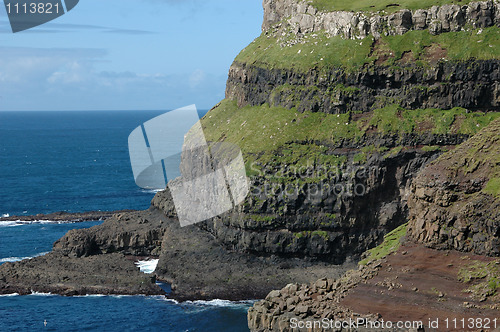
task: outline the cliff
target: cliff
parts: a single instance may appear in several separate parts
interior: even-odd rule
[[[455,32],[470,28],[485,28],[500,23],[500,7],[497,1],[461,1],[457,3],[447,3],[443,1],[436,1],[428,4],[421,2],[401,1],[397,2],[381,1],[368,5],[359,1],[354,1],[350,3],[329,1],[263,0],[264,14],[262,29],[266,31],[275,25],[284,22],[297,32],[306,33],[324,31],[333,36],[339,35],[349,39],[361,39],[369,35],[379,38],[384,35],[401,35],[411,30],[427,30],[434,35],[446,32]]]
[[[226,248],[258,254],[274,254],[283,257],[311,257],[336,263],[357,258],[364,251],[380,243],[384,234],[405,222],[408,217],[407,197],[410,193],[410,182],[420,169],[444,152],[463,142],[499,116],[499,58],[497,2],[450,4],[429,8],[386,8],[386,14],[376,8],[350,13],[351,19],[343,21],[336,16],[348,13],[326,10],[334,4],[323,1],[284,1],[264,1],[265,14],[262,34],[238,55],[229,71],[225,100],[214,107],[202,121],[207,139],[217,142],[222,141],[237,144],[243,151],[253,190],[245,202],[234,210],[203,225]],[[338,33],[328,28],[327,18],[346,26],[359,21],[351,17],[366,17],[380,17],[385,30],[355,37]],[[390,18],[409,12],[412,24],[397,34]],[[453,25],[453,29],[441,29],[439,34],[432,33],[427,27],[438,22],[443,26]],[[414,24],[420,14],[429,16],[429,24],[421,28]],[[455,27],[452,22],[459,18],[448,13],[453,10],[463,16],[464,24]],[[300,25],[304,17],[315,23],[309,28]]]
[[[500,299],[498,278],[500,274],[499,244],[500,236],[500,218],[498,214],[499,194],[497,182],[500,166],[497,159],[500,135],[500,120],[495,120],[490,125],[454,150],[444,154],[420,171],[412,183],[408,200],[409,212],[409,222],[388,234],[381,245],[367,252],[358,269],[349,271],[343,277],[336,280],[323,278],[308,284],[290,284],[280,290],[269,293],[265,300],[256,303],[248,314],[249,326],[252,331],[289,331],[294,320],[315,327],[301,330],[329,331],[328,325],[312,325],[323,320],[338,322],[361,319],[374,322],[422,322],[421,330],[430,330],[429,321],[436,320],[470,318],[495,319],[500,312]],[[442,324],[436,330],[451,330]],[[403,330],[419,329],[415,326],[406,326]],[[362,325],[358,330],[373,330]],[[429,247],[446,251],[425,248],[422,244]],[[466,327],[450,329],[464,330]]]
[[[365,9],[356,2],[335,9],[332,1],[315,0],[307,3],[287,0],[265,1],[263,33],[237,56],[228,74],[226,97],[201,120],[209,143],[229,142],[242,149],[251,190],[245,201],[229,212],[196,225],[180,229],[169,190],[157,193],[148,211],[122,213],[89,230],[72,231],[54,244],[54,252],[44,260],[0,265],[0,292],[23,287],[59,289],[62,294],[75,283],[73,277],[61,278],[55,274],[33,281],[32,270],[41,275],[51,259],[70,262],[90,259],[106,261],[111,257],[155,256],[160,260],[154,277],[172,283],[172,296],[182,300],[220,298],[235,299],[264,298],[273,289],[283,289],[251,309],[248,319],[253,330],[284,330],[289,317],[376,317],[372,309],[347,303],[341,308],[336,304],[344,298],[363,300],[364,284],[367,303],[375,305],[384,286],[397,292],[382,300],[409,298],[394,302],[410,309],[412,300],[436,307],[436,299],[426,282],[442,283],[472,265],[457,264],[465,254],[454,253],[447,264],[455,266],[440,277],[442,270],[425,264],[434,257],[444,258],[433,251],[410,241],[419,241],[429,246],[498,255],[498,215],[494,215],[497,180],[487,159],[494,148],[479,147],[484,157],[468,157],[465,169],[480,170],[481,180],[461,169],[448,175],[446,159],[460,160],[470,148],[454,148],[476,134],[493,143],[500,114],[500,92],[498,2],[442,1],[436,7],[420,8],[417,2],[405,1],[395,4],[383,1]],[[363,257],[368,249],[376,250],[381,262],[369,260],[356,272],[339,277]],[[408,241],[402,250],[392,250],[399,242],[383,245],[384,238],[399,239],[408,219]],[[134,278],[125,262],[113,272],[124,277],[113,286],[119,291],[127,278]],[[388,282],[393,264],[405,270],[406,283]],[[459,217],[466,207],[481,218],[477,226],[474,218]],[[407,257],[422,263],[422,269],[407,269]],[[421,280],[425,292],[414,292],[411,280]],[[468,182],[462,187],[449,179],[458,174]],[[494,257],[466,256],[473,261],[493,262]],[[95,286],[95,278],[78,279],[88,288]],[[439,180],[431,181],[434,166],[439,168]],[[443,293],[459,288],[456,283],[448,283]],[[385,317],[398,318],[391,314],[393,307],[386,307]],[[452,300],[442,315],[458,305]],[[454,299],[461,299],[460,292],[453,291]],[[450,192],[445,201],[440,194]]]
[[[411,193],[408,204],[410,209],[408,232],[410,237],[433,248],[442,249],[452,249],[490,256],[500,256],[500,121],[496,120],[486,128],[451,152],[443,155],[430,165],[416,177],[411,186]]]

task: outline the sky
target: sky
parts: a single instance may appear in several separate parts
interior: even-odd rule
[[[194,104],[200,109],[208,109],[224,98],[225,85],[229,66],[240,51],[259,35],[263,12],[260,0],[81,0],[75,8],[57,19],[29,30],[12,33],[4,5],[0,7],[0,110],[168,110]]]

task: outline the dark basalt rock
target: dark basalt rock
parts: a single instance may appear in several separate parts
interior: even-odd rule
[[[67,256],[76,257],[87,256],[119,252],[129,255],[142,256],[158,256],[161,242],[165,230],[167,217],[156,209],[150,209],[145,211],[120,213],[116,214],[102,224],[88,229],[71,230],[63,237],[54,243],[54,250],[62,253]]]
[[[465,61],[443,61],[428,67],[421,67],[409,64],[396,67],[378,66],[370,66],[357,71],[349,72],[339,68],[325,74],[314,68],[305,73],[281,69],[268,69],[253,65],[234,62],[230,69],[226,89],[226,98],[236,100],[239,106],[257,106],[266,103],[272,106],[280,106],[288,108],[296,107],[298,111],[315,111],[335,114],[356,111],[366,112],[395,103],[406,109],[431,108],[448,109],[452,107],[462,107],[471,110],[498,110],[500,105],[500,60],[471,60]],[[286,84],[289,89],[278,89]]]
[[[484,191],[490,179],[497,178],[500,174],[500,164],[497,159],[500,152],[500,121],[496,120],[476,135],[453,151],[444,155],[423,170],[414,180],[412,185],[408,204],[410,209],[408,233],[411,238],[430,247],[441,249],[453,249],[463,251],[470,251],[478,254],[492,256],[500,256],[500,199]]]
[[[94,211],[77,213],[59,212],[52,213],[46,214],[42,214],[23,216],[14,216],[4,217],[0,218],[0,222],[3,221],[16,221],[25,222],[48,221],[67,221],[74,222],[97,221],[101,221],[110,218],[115,214],[120,213],[133,212],[133,210],[122,210],[120,211]]]
[[[137,294],[156,295],[164,294],[163,290],[155,284],[155,278],[141,273],[134,265],[133,260],[128,259],[122,254],[118,253],[76,258],[66,256],[59,252],[55,251],[44,256],[13,263],[5,263],[0,266],[0,294],[10,294],[17,293],[21,295],[31,294],[33,292],[58,294],[68,296],[92,294],[110,294],[133,295]]]

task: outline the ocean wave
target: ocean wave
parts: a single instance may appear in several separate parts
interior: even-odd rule
[[[157,193],[166,190],[164,189],[141,189],[140,191],[144,193],[152,193],[156,194]]]
[[[56,296],[56,295],[49,292],[49,293],[38,292],[31,290],[31,294],[29,295],[34,296]]]
[[[10,214],[6,213],[7,214],[2,214],[2,218],[5,218],[10,217]]]
[[[202,300],[190,301],[182,302],[186,304],[191,304],[205,306],[230,307],[240,307],[244,305],[246,306],[249,305],[253,304],[255,302],[254,300],[236,301],[223,300],[219,299],[215,299],[213,300],[208,300],[210,301]]]
[[[0,227],[11,227],[27,225],[38,224],[63,224],[74,223],[74,221],[59,221],[43,220],[25,221],[19,220],[15,220],[17,221],[0,221]]]
[[[0,295],[0,297],[10,297],[19,296],[19,294],[17,293],[14,293],[10,294],[4,294]]]
[[[181,303],[180,302],[174,299],[168,298],[164,296],[160,296],[158,299],[168,302],[170,302],[177,305],[177,304]]]
[[[49,252],[44,252],[33,256],[23,257],[12,257],[2,258],[0,259],[0,263],[12,262],[16,262],[28,259],[32,259],[36,257],[42,256],[48,253]]]
[[[146,273],[153,273],[155,270],[157,266],[159,260],[157,259],[153,259],[149,260],[142,260],[135,262],[135,265],[139,268],[141,272]]]

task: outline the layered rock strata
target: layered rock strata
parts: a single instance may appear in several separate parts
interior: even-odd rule
[[[264,0],[264,21],[261,29],[265,31],[280,22],[285,21],[293,28],[296,33],[306,33],[324,31],[333,36],[339,35],[347,39],[363,38],[369,35],[378,38],[382,35],[401,35],[411,30],[427,30],[434,35],[447,32],[459,31],[469,28],[486,28],[500,23],[500,5],[498,1],[490,1],[472,2],[466,5],[452,4],[432,7],[428,9],[421,9],[413,10],[403,9],[391,14],[341,11],[325,12],[318,11],[314,6],[307,1],[287,0]]]

